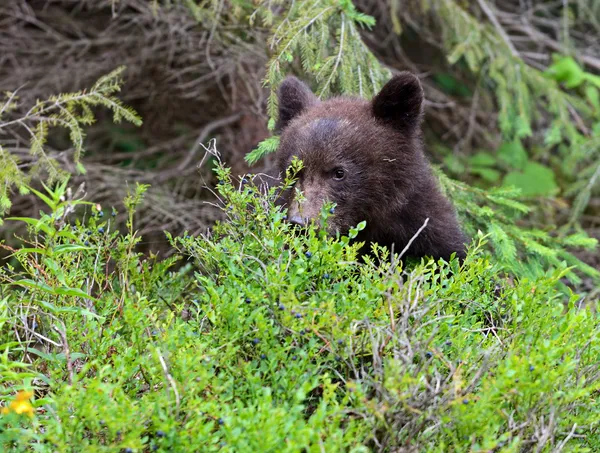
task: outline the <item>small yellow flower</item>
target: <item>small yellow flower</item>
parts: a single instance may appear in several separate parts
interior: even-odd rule
[[[26,401],[33,397],[33,392],[31,391],[19,391],[15,397],[16,401]]]
[[[3,415],[8,415],[11,411],[17,414],[25,414],[31,417],[34,415],[34,409],[29,400],[33,396],[33,392],[29,391],[19,391],[12,402],[7,407],[3,407],[0,411]]]
[[[11,402],[9,406],[11,410],[18,414],[25,414],[31,416],[33,416],[34,412],[34,408],[32,406],[29,401],[20,401],[16,400],[12,402]]]

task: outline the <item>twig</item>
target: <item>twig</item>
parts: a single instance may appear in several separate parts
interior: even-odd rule
[[[176,411],[180,410],[179,409],[180,403],[180,396],[175,381],[169,372],[165,361],[159,349],[157,347],[156,351],[160,362],[166,377],[175,395],[176,401]]]
[[[527,22],[527,26],[515,24],[510,27],[527,34],[532,39],[549,47],[556,52],[563,54],[570,54],[567,48],[543,33],[540,32],[532,26],[529,26],[529,22]],[[600,71],[600,59],[590,55],[587,55],[578,50],[576,58],[588,66],[596,70]],[[524,22],[527,19],[523,19]]]
[[[409,248],[413,242],[420,234],[425,228],[429,222],[429,218],[426,218],[423,224],[419,229],[413,236],[409,241],[402,251],[400,252],[399,257],[400,258],[404,255]]]
[[[557,445],[556,450],[557,451],[562,451],[562,450],[569,440],[573,437],[577,427],[577,423],[574,423],[571,430],[565,439],[564,439]]]
[[[510,38],[501,25],[493,12],[485,0],[477,0],[481,8],[495,27],[503,39],[510,50],[513,56],[521,58],[520,57],[518,52],[511,42]]]
[[[203,144],[203,143],[206,138],[212,131],[221,127],[229,125],[239,120],[241,113],[238,112],[232,115],[209,122],[201,131],[196,140],[193,147],[189,151],[186,157],[181,161],[177,167],[167,171],[163,171],[156,176],[155,182],[161,183],[167,181],[167,180],[181,175],[185,170],[189,169],[193,159]]]
[[[321,95],[326,91],[330,84],[336,72],[342,57],[344,43],[345,25],[345,19],[344,14],[341,14],[341,20],[340,37],[339,50],[335,62],[334,66],[330,75],[320,92]]]
[[[66,362],[69,379],[69,384],[72,385],[73,383],[73,369],[68,342],[65,330],[61,330],[53,324],[52,328],[57,332],[58,332],[61,337],[62,341],[63,351],[65,355]]]

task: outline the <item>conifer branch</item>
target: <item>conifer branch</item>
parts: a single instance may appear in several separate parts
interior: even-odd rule
[[[488,4],[487,4],[486,0],[478,0],[478,3],[490,21],[494,26],[502,38],[514,57],[520,57],[518,52],[513,45],[509,37],[498,20]]]
[[[4,214],[10,207],[8,192],[12,186],[22,187],[32,177],[47,173],[47,181],[51,182],[66,175],[56,160],[48,156],[44,147],[51,127],[58,126],[68,129],[71,142],[74,148],[73,163],[78,164],[84,149],[84,126],[92,124],[94,120],[91,108],[97,106],[103,106],[113,111],[115,123],[123,119],[137,125],[141,125],[141,120],[134,110],[123,105],[113,94],[120,90],[121,81],[119,77],[125,67],[120,67],[99,79],[90,90],[52,96],[44,101],[38,101],[23,114],[15,114],[19,105],[15,103],[17,91],[8,94],[5,102],[1,104],[0,111],[3,116],[14,114],[14,118],[0,121],[0,132],[5,134],[16,127],[21,127],[29,134],[31,141],[29,152],[35,162],[26,175],[20,165],[19,160],[11,157],[11,146],[0,142],[0,161],[4,168],[0,169],[0,215]]]

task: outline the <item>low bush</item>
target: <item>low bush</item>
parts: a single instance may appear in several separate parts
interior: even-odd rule
[[[600,411],[595,401],[600,382],[597,360],[600,351],[600,329],[593,305],[580,306],[580,297],[558,283],[570,269],[560,265],[533,279],[507,273],[486,248],[487,235],[476,234],[464,263],[427,260],[406,265],[380,247],[362,261],[358,254],[359,245],[351,241],[364,224],[342,237],[328,237],[314,224],[304,232],[294,231],[284,220],[285,212],[274,206],[276,187],[263,194],[249,176],[234,182],[227,168],[218,165],[218,199],[228,218],[202,237],[167,237],[178,253],[166,259],[136,253],[135,211],[147,187],[139,184],[124,202],[129,218],[126,231],[114,230],[114,210],[77,199],[64,183],[37,195],[49,206],[39,219],[21,218],[30,229],[20,248],[11,250],[12,261],[0,270],[0,445],[3,451],[306,451],[547,451],[551,450],[594,451],[600,447],[597,428]],[[323,208],[320,222],[326,223],[335,206]]]

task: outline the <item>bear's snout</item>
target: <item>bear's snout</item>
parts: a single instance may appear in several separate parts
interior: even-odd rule
[[[312,219],[311,217],[305,210],[306,205],[304,203],[301,206],[295,198],[294,198],[288,206],[288,222],[295,226],[301,227],[305,227],[309,224]]]
[[[289,218],[289,223],[293,225],[301,227],[305,227],[307,224],[306,219],[305,219],[298,215],[294,215]]]
[[[288,217],[291,223],[304,226],[308,225],[312,221],[318,220],[321,209],[326,199],[330,198],[327,193],[327,188],[323,182],[317,178],[311,177],[296,183],[296,188],[302,195],[291,193],[288,205]],[[292,219],[296,219],[296,222],[292,222]]]

